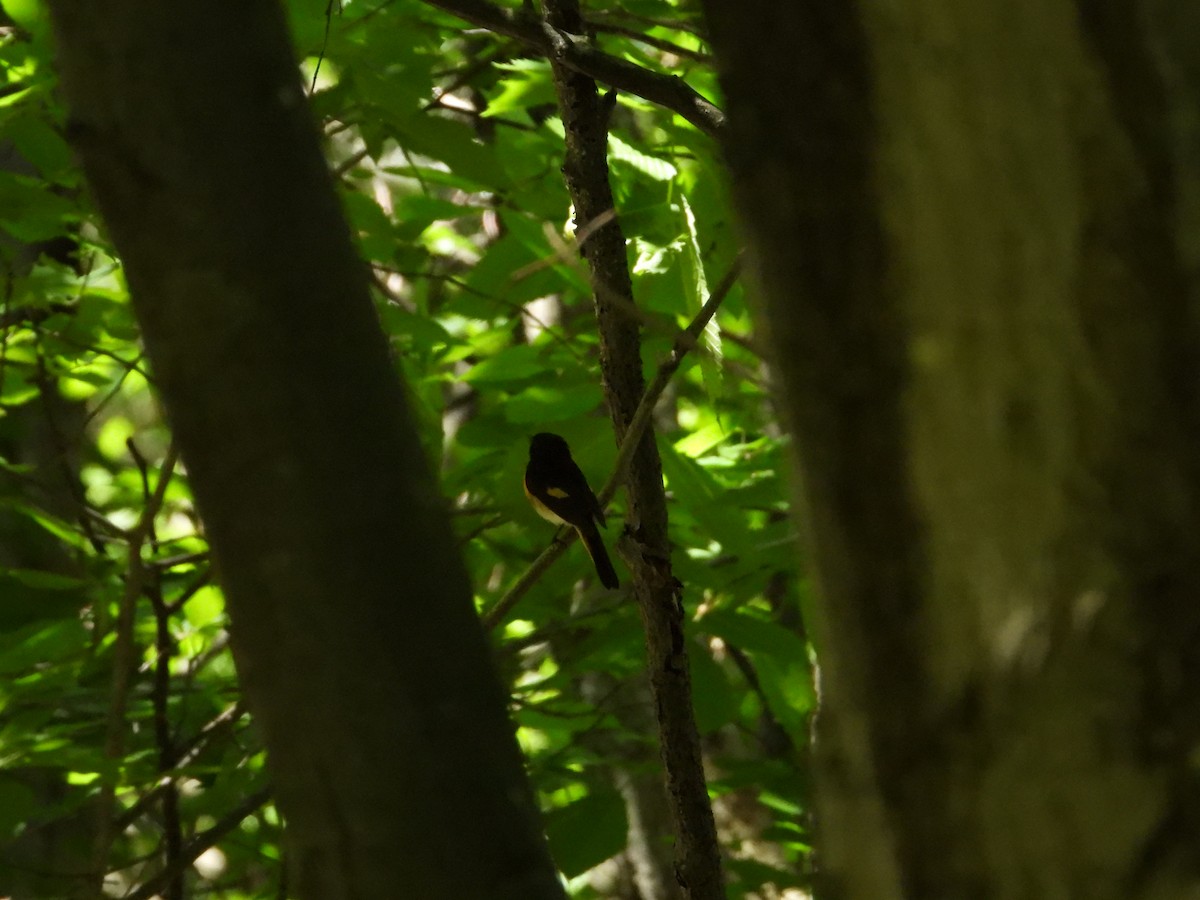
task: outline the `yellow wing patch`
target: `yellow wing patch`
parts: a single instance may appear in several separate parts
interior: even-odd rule
[[[567,498],[570,496],[568,492],[560,488],[554,487],[547,487],[546,492],[549,496],[561,499]]]

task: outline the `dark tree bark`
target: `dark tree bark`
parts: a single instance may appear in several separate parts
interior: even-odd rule
[[[631,568],[632,583],[644,627],[650,688],[654,701],[675,841],[676,881],[688,899],[701,900],[724,897],[722,866],[714,818],[708,797],[699,736],[693,710],[681,583],[673,576],[667,507],[660,460],[652,429],[648,428],[639,440],[628,470],[626,539],[633,552],[622,553]],[[601,375],[618,445],[624,440],[645,390],[638,321],[629,313],[636,308],[622,230],[615,210],[607,165],[608,119],[615,96],[601,98],[592,79],[568,66],[569,47],[585,32],[578,0],[548,0],[545,6],[546,33],[551,36],[551,64],[565,136],[564,178],[574,207],[576,232],[582,234],[580,250],[589,268],[600,338]]]
[[[233,0],[181,5],[132,0],[80,3],[51,4],[73,141],[122,258],[147,348],[225,586],[240,677],[268,748],[277,801],[287,820],[293,891],[310,899],[387,896],[525,898],[562,896],[539,830],[505,706],[443,508],[420,447],[319,149],[277,3]]]
[[[706,0],[728,102],[727,152],[788,421],[796,437],[802,474],[796,505],[806,520],[820,587],[814,624],[823,673],[817,766],[824,895],[849,898],[1174,898],[1192,895],[1200,878],[1200,788],[1195,761],[1200,721],[1200,333],[1197,316],[1200,55],[1192,39],[1200,22],[1194,3],[824,3]]]

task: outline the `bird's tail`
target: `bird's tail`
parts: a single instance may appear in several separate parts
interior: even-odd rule
[[[611,590],[619,587],[619,580],[598,529],[594,522],[589,522],[587,527],[578,529],[581,540],[584,546],[592,560],[598,576],[604,587]]]

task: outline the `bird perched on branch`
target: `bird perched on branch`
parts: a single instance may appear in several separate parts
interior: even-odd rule
[[[551,433],[537,433],[531,439],[529,460],[524,477],[525,492],[536,511],[544,518],[556,524],[566,524],[575,528],[594,565],[601,583],[608,589],[617,589],[619,581],[596,524],[606,527],[604,513],[595,495],[572,457],[567,443],[561,436]]]

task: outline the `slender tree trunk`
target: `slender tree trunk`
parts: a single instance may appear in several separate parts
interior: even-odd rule
[[[287,820],[292,889],[301,898],[496,898],[559,897],[562,893],[544,847],[509,721],[442,504],[424,459],[310,120],[278,4],[230,0],[184,5],[135,0],[64,2],[51,5],[73,140],[123,261],[147,347],[226,590],[239,673],[267,745],[277,800]]]
[[[693,710],[691,680],[684,626],[683,586],[673,575],[668,527],[668,513],[660,459],[652,429],[641,436],[630,464],[627,486],[628,509],[625,539],[634,552],[622,554],[631,565],[633,591],[639,606],[646,640],[648,677],[654,702],[675,840],[676,879],[687,900],[719,900],[725,896],[720,849],[703,769],[700,739]],[[638,323],[628,310],[636,308],[623,233],[614,205],[607,164],[608,120],[615,94],[601,98],[592,79],[568,67],[563,60],[568,43],[585,35],[585,24],[578,0],[549,0],[545,5],[545,27],[554,37],[551,65],[565,136],[564,178],[573,204],[576,231],[583,235],[580,249],[589,269],[600,337],[600,361],[606,397],[618,444],[622,443],[645,390]]]
[[[728,99],[728,155],[802,473],[796,502],[807,522],[820,586],[816,620],[823,699],[817,754],[825,895],[849,898],[1171,898],[1193,896],[1200,878],[1200,790],[1195,763],[1200,717],[1200,348],[1195,302],[1200,225],[1200,52],[1194,44],[1200,15],[1191,3],[1038,2],[781,4],[767,0],[707,0],[707,9]]]

